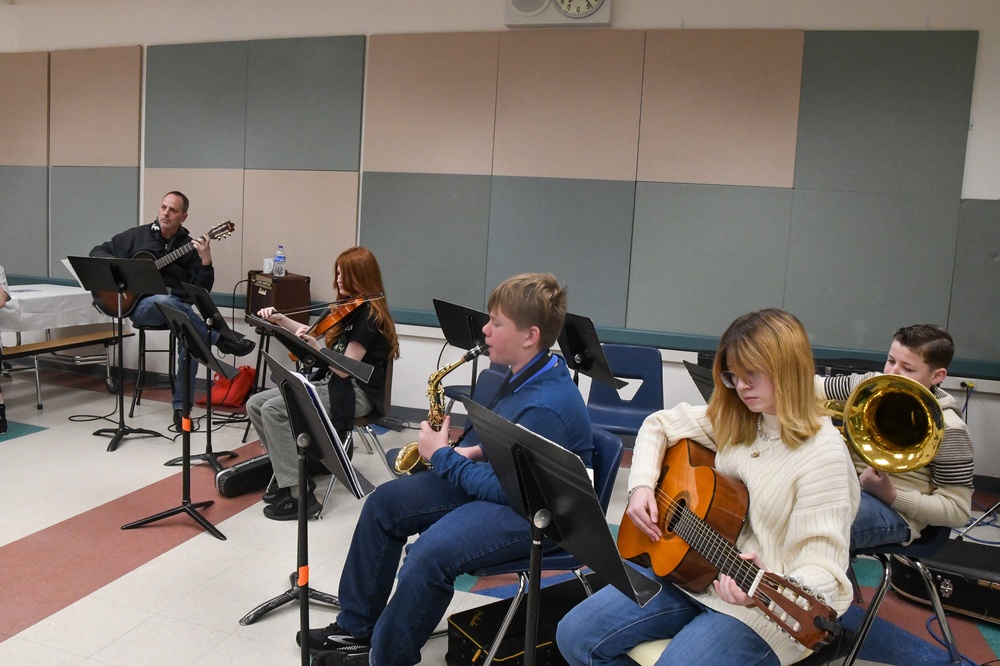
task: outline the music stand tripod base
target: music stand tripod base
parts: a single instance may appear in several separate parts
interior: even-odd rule
[[[250,625],[262,616],[291,602],[299,600],[303,588],[297,584],[298,575],[294,571],[289,577],[291,588],[281,594],[257,606],[240,619],[239,624],[245,626]],[[339,597],[308,587],[307,598],[336,608],[340,608]]]

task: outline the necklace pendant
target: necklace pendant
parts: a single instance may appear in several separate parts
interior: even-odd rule
[[[756,451],[754,451],[751,453],[751,457],[753,458],[757,458],[760,456],[760,452]]]

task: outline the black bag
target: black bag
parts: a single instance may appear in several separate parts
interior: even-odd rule
[[[995,623],[1000,623],[1000,563],[996,548],[965,541],[950,540],[932,556],[919,559],[929,569],[943,606],[947,610]],[[930,605],[924,582],[920,572],[903,560],[893,556],[890,581],[894,590],[905,598]]]
[[[511,603],[509,598],[448,616],[448,647],[446,662],[448,666],[469,666],[483,663]],[[556,645],[555,636],[557,624],[572,608],[585,599],[586,593],[580,581],[575,578],[543,588],[540,594],[539,618],[536,653],[536,664],[543,666],[565,665],[566,661],[561,656]],[[509,666],[523,664],[527,597],[525,596],[494,659],[494,663]],[[592,574],[587,574],[587,580],[594,592],[604,585]]]
[[[215,479],[217,490],[224,497],[231,498],[257,491],[262,492],[267,486],[273,474],[273,468],[267,453],[242,461],[217,472]],[[308,469],[310,476],[320,476],[330,474],[320,461],[308,458]]]

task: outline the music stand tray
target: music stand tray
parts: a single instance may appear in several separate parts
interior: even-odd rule
[[[570,370],[582,373],[596,380],[613,387],[617,390],[627,385],[625,381],[615,378],[605,355],[593,323],[589,318],[566,312],[564,324],[558,339],[558,344]]]
[[[116,322],[116,344],[118,348],[117,407],[119,416],[117,428],[105,428],[94,431],[93,436],[112,436],[107,451],[115,451],[124,437],[131,435],[163,437],[162,433],[147,429],[126,426],[124,413],[123,348],[122,340],[123,332],[122,294],[129,292],[142,295],[164,294],[168,293],[162,277],[153,261],[141,259],[125,259],[98,257],[69,256],[68,259],[82,286],[92,292],[113,292],[118,294],[118,307],[114,318]]]
[[[244,318],[248,323],[260,329],[273,335],[277,339],[307,367],[319,365],[332,367],[356,378],[364,383],[368,383],[374,370],[373,366],[362,362],[325,348],[317,350],[284,328],[266,320],[252,315],[248,315]]]

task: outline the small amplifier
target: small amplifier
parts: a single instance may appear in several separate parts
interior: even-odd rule
[[[248,274],[248,292],[245,311],[248,314],[256,314],[261,308],[274,307],[280,312],[287,312],[293,310],[303,310],[310,306],[310,277],[291,273],[279,277],[252,269]],[[311,313],[306,311],[288,316],[303,324],[308,324]]]

